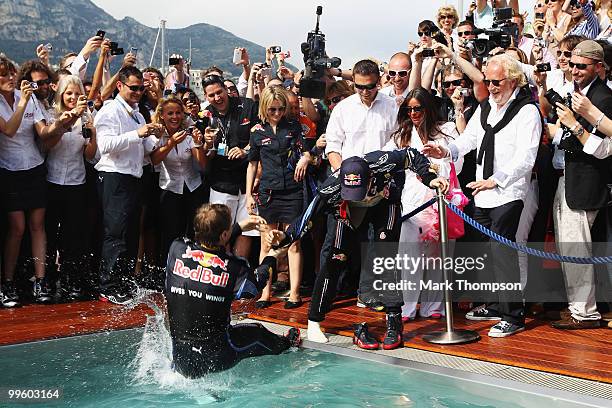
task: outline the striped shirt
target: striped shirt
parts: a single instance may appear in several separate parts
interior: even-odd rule
[[[595,39],[598,35],[600,30],[599,23],[598,19],[593,10],[592,5],[589,1],[581,7],[585,18],[568,32],[567,32],[566,36],[571,35],[579,35],[584,36],[589,39]]]

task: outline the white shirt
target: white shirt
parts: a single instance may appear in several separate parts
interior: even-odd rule
[[[492,178],[498,186],[492,189],[482,191],[474,197],[475,206],[482,208],[493,208],[517,200],[524,200],[530,180],[531,172],[535,162],[542,132],[541,122],[537,106],[530,104],[521,108],[511,121],[495,135],[495,153]],[[459,156],[463,156],[475,148],[480,148],[485,132],[480,123],[480,106],[469,121],[465,130],[455,141],[449,144],[449,148],[454,159]],[[518,90],[515,90],[508,102],[500,109],[490,96],[489,101],[491,109],[487,122],[492,127],[501,120],[512,100],[516,98]],[[483,180],[483,165],[477,165],[476,174],[476,181]]]
[[[32,95],[29,100],[24,112],[21,123],[14,136],[10,137],[5,134],[0,132],[0,168],[12,171],[17,171],[28,170],[36,167],[43,163],[44,159],[37,145],[36,140],[37,135],[33,124],[46,120],[42,110],[34,95]],[[21,96],[20,91],[14,90],[14,103],[12,107],[9,105],[4,96],[0,95],[0,115],[6,122],[10,119],[16,109]]]
[[[82,54],[79,53],[75,58],[69,67],[67,68],[72,74],[78,76],[83,82],[85,79],[89,59],[85,59]]]
[[[115,172],[134,176],[138,178],[142,176],[143,159],[145,152],[142,139],[138,136],[137,130],[146,123],[144,118],[138,110],[137,105],[131,106],[118,95],[115,99],[105,104],[96,115],[94,122],[97,132],[97,143],[101,158],[95,166],[98,171],[107,172]]]
[[[393,85],[391,85],[383,88],[379,90],[379,92],[389,96],[396,100],[396,105],[397,103],[397,96],[399,96],[395,94],[395,90]],[[402,103],[405,100],[409,92],[409,88],[408,85],[404,91],[403,91],[401,95],[402,99]]]
[[[339,153],[343,159],[355,156],[363,157],[367,153],[379,150],[390,140],[390,136],[397,128],[397,117],[398,107],[394,99],[379,92],[369,108],[361,100],[359,94],[352,95],[337,104],[331,114],[326,131],[327,144],[326,149],[326,154],[333,152]]]
[[[89,141],[83,137],[81,121],[79,119],[72,128],[70,132],[64,133],[57,144],[51,148],[48,152],[46,163],[47,167],[47,180],[52,183],[60,185],[81,185],[85,183],[86,179],[86,172],[84,162],[84,149]]]
[[[590,134],[586,142],[583,147],[583,151],[588,154],[592,155],[598,159],[604,159],[612,155],[612,140],[608,137],[601,138],[592,134]]]
[[[202,184],[201,176],[196,170],[194,166],[194,157],[191,150],[194,146],[193,138],[188,136],[171,150],[160,164],[159,185],[161,189],[170,191],[182,195],[185,184],[191,193]],[[168,136],[166,135],[160,139],[159,146],[165,146],[168,142]]]

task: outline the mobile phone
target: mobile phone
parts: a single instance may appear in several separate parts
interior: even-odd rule
[[[272,53],[276,54],[281,52],[281,47],[279,46],[271,46],[269,49],[271,53]]]
[[[234,50],[233,57],[232,62],[233,60],[233,64],[239,64],[242,59],[242,52],[240,49],[236,48]]]
[[[99,38],[104,38],[106,33],[106,32],[102,30],[98,30],[96,34],[96,36],[101,37]]]
[[[544,13],[535,13],[535,19],[543,20],[544,18]]]
[[[115,49],[111,49],[110,52],[111,55],[123,55],[124,53],[124,49],[122,48],[113,48]]]
[[[49,52],[53,50],[53,47],[51,43],[48,43],[44,46],[45,50],[46,48],[48,52],[49,50]]]
[[[421,54],[423,58],[428,57],[433,57],[435,56],[435,52],[433,49],[429,48],[425,48],[424,50],[423,48],[422,54]]]
[[[180,63],[180,58],[172,57],[170,57],[168,61],[169,65],[171,66],[175,65],[179,65]]]
[[[131,47],[130,49],[130,53],[134,55],[135,56],[136,56],[138,52],[138,48],[134,47]]]
[[[88,100],[87,103],[88,108],[91,110],[93,110],[95,105],[95,102],[92,100]]]

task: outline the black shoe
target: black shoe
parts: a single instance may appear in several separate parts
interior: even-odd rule
[[[497,311],[487,308],[486,305],[482,305],[475,308],[468,312],[465,317],[469,320],[477,321],[502,320],[502,316]]]
[[[268,307],[272,305],[272,302],[270,301],[257,301],[255,304],[255,308],[259,309],[263,309]]]
[[[368,326],[365,322],[357,325],[354,332],[353,340],[353,344],[355,344],[360,348],[370,350],[374,350],[379,348],[379,342],[375,338],[371,336],[368,330]]]
[[[525,330],[524,324],[519,324],[513,323],[503,320],[491,327],[488,333],[488,337],[500,338],[507,337],[515,334]]]
[[[49,290],[45,279],[41,278],[36,278],[33,284],[33,292],[32,290],[34,301],[37,303],[51,303],[52,297]]]
[[[70,286],[66,292],[64,292],[64,294],[63,298],[68,301],[75,301],[84,300],[86,297],[84,293],[80,287],[76,286]]]
[[[19,298],[13,281],[8,281],[3,284],[2,306],[6,308],[11,308],[20,307],[21,303],[19,302]]]
[[[387,330],[385,336],[383,340],[383,350],[391,350],[403,346],[403,325],[401,313],[387,313],[386,316],[387,326]]]
[[[299,329],[297,328],[290,328],[288,332],[285,336],[289,341],[291,345],[291,347],[298,347],[301,343],[301,333]]]
[[[133,302],[133,298],[131,294],[119,292],[107,292],[103,293],[100,293],[99,299],[104,302],[109,302],[118,305],[125,305],[129,304]]]
[[[301,299],[295,302],[288,300],[285,302],[284,309],[292,309],[300,307],[302,305],[302,301]]]

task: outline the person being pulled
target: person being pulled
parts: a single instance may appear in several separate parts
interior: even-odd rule
[[[336,220],[336,227],[327,230],[326,240],[332,240],[331,250],[315,281],[308,317],[308,340],[323,343],[329,341],[319,327],[335,297],[338,278],[347,266],[349,242],[364,234],[372,224],[375,244],[397,244],[399,239],[401,194],[405,177],[405,168],[416,172],[423,183],[432,188],[440,188],[445,194],[448,189],[448,181],[438,177],[430,169],[430,161],[413,147],[401,150],[389,151],[376,151],[366,154],[364,158],[354,156],[343,160],[339,169],[331,175],[320,187],[317,194],[304,213],[283,232],[273,229],[265,237],[273,247],[284,247],[299,239],[311,228],[311,218],[322,211],[330,212]],[[403,346],[403,325],[401,317],[402,295],[397,291],[385,291],[379,294],[385,307],[387,326],[382,346],[386,351]],[[356,328],[353,341],[358,347],[366,349],[379,349],[380,343],[369,333],[367,323],[360,323]],[[394,270],[381,275],[382,281],[399,280],[399,272]],[[372,258],[361,264],[368,265],[361,273],[372,273]],[[398,248],[385,248],[385,252],[395,255]],[[349,254],[356,257],[360,254]]]
[[[204,204],[196,213],[194,220],[195,242],[187,239],[177,239],[171,245],[168,256],[165,291],[173,350],[173,368],[185,377],[196,378],[212,372],[228,369],[244,358],[270,354],[279,354],[293,346],[298,346],[300,342],[300,330],[292,327],[286,336],[279,336],[267,330],[260,324],[230,324],[231,312],[231,303],[234,298],[255,298],[276,268],[276,258],[286,250],[271,250],[257,268],[251,268],[245,260],[226,251],[226,245],[231,246],[242,232],[252,230],[266,221],[255,215],[232,226],[230,209],[224,204]]]

